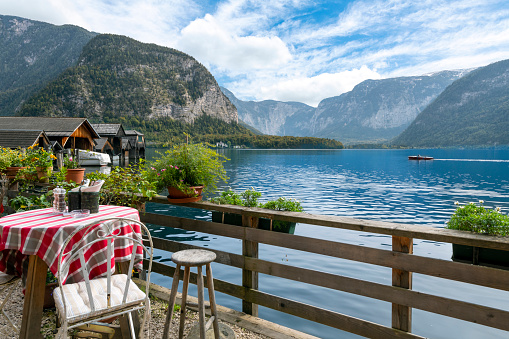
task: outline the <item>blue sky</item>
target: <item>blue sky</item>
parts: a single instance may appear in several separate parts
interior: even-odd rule
[[[229,89],[239,98],[245,100],[263,100],[300,101],[315,107],[322,99],[347,92],[362,80],[426,74],[443,70],[478,67],[509,58],[509,0],[414,0],[410,1],[388,0],[331,1],[309,0],[232,0],[226,1],[156,0],[1,0],[0,14],[19,16],[56,24],[74,24],[95,32],[121,34],[138,40],[175,48],[190,54],[207,67],[215,77],[219,84]]]

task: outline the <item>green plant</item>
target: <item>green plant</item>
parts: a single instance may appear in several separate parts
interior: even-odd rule
[[[279,197],[278,199],[269,201],[262,205],[261,207],[263,208],[275,210],[280,211],[285,211],[302,212],[304,211],[302,207],[300,202],[295,199],[291,199],[283,197]]]
[[[104,180],[101,190],[100,204],[109,204],[125,206],[136,207],[145,200],[144,198],[151,199],[156,193],[155,186],[155,182],[151,181],[150,173],[146,169],[144,161],[137,165],[130,165],[126,167],[112,167],[110,174],[106,174],[97,172],[87,173],[87,179],[94,180]]]
[[[40,196],[35,195],[28,197],[21,195],[16,196],[15,198],[11,199],[9,203],[12,208],[17,212],[19,212],[43,208],[51,207],[51,203],[46,194],[38,195]]]
[[[159,190],[165,187],[175,187],[186,193],[190,193],[195,192],[190,187],[204,185],[204,192],[214,192],[217,188],[217,184],[220,180],[225,181],[228,179],[223,164],[228,159],[224,156],[211,149],[204,144],[179,144],[168,150],[149,164],[151,179],[155,182]]]
[[[260,207],[258,200],[261,196],[261,193],[257,191],[253,188],[246,190],[240,194],[228,188],[228,190],[221,192],[220,196],[216,197],[210,199],[210,202],[218,204],[224,204],[237,205],[249,207]]]
[[[483,206],[484,201],[480,200],[478,205],[472,202],[461,207],[458,202],[455,203],[458,207],[447,223],[446,228],[451,229],[467,231],[483,234],[504,236],[509,235],[509,216],[501,213],[500,208],[488,209]]]
[[[64,164],[64,167],[68,169],[76,169],[81,167],[79,164],[79,163],[75,157],[71,155],[66,155],[63,160]]]
[[[36,145],[28,148],[25,155],[26,160],[26,164],[31,167],[41,167],[43,168],[52,167],[53,161],[56,158],[52,153],[47,151],[43,148],[40,148]]]
[[[25,166],[25,155],[20,148],[16,149],[2,148],[0,150],[0,170],[3,170],[8,167],[21,167]]]

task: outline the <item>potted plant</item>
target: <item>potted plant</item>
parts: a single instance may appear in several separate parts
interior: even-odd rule
[[[19,148],[17,149],[1,148],[0,157],[0,171],[6,174],[7,178],[12,180],[13,179],[20,178],[18,172],[26,169],[25,161],[26,163],[25,154]]]
[[[226,204],[243,206],[248,207],[256,207],[282,211],[304,212],[300,202],[294,199],[290,199],[283,197],[263,203],[259,203],[258,200],[261,196],[261,193],[252,188],[240,194],[235,192],[230,189],[223,191],[219,197],[212,198],[210,201],[217,204]],[[212,221],[216,222],[242,226],[242,215],[231,213],[224,213],[216,211],[212,211]],[[294,234],[296,223],[292,222],[277,220],[272,220],[272,231]],[[259,218],[258,229],[271,230],[271,219],[263,218]]]
[[[173,147],[149,164],[150,174],[152,179],[156,184],[158,189],[161,190],[166,187],[168,190],[168,201],[176,203],[180,203],[197,201],[202,199],[202,193],[213,192],[217,189],[217,183],[221,180],[226,181],[227,177],[223,164],[228,159],[224,156],[211,149],[204,144],[181,144]]]
[[[47,151],[43,148],[39,148],[35,145],[27,149],[26,155],[26,159],[27,163],[32,170],[36,176],[38,181],[48,183],[53,170],[53,160],[57,158],[52,153]]]
[[[505,236],[509,235],[509,216],[501,213],[500,208],[488,209],[483,206],[484,201],[480,200],[478,204],[472,202],[463,206],[457,202],[455,203],[458,207],[447,223],[446,228],[496,236]],[[469,246],[465,245],[453,244],[453,254],[452,259],[456,261],[465,262],[478,265],[492,266],[509,268],[509,252],[507,251],[483,248]]]
[[[78,183],[78,184],[82,182],[83,180],[85,169],[80,167],[79,163],[75,157],[71,155],[66,155],[63,160],[64,162],[64,166],[63,166],[66,170],[66,179],[64,179],[68,182],[72,181]]]

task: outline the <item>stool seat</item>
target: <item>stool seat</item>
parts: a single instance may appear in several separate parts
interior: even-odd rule
[[[195,249],[190,249],[188,250],[184,250],[177,252],[173,253],[171,260],[178,265],[191,267],[202,266],[212,262],[216,259],[216,253],[207,250]]]

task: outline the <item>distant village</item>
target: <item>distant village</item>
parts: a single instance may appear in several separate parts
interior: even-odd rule
[[[102,157],[96,157],[96,160],[103,159],[105,153],[109,158],[111,164],[121,166],[136,163],[145,158],[145,139],[143,134],[135,130],[125,130],[121,124],[92,124],[85,118],[20,117],[0,117],[0,147],[11,148],[26,148],[36,145],[54,153],[57,157],[57,164],[60,168],[64,153],[68,154],[73,150],[81,150],[89,152],[78,152],[74,155],[85,157],[89,154],[100,153]],[[87,160],[94,160],[93,157]]]

